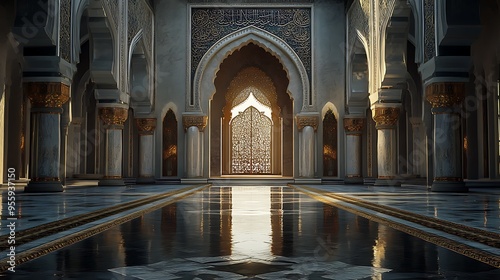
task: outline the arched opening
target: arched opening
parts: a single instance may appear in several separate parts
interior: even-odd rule
[[[323,176],[327,176],[334,177],[338,176],[338,135],[338,122],[332,110],[330,108],[326,113],[323,119]]]
[[[259,46],[249,43],[227,57],[221,64],[215,80],[216,92],[210,102],[210,177],[229,175],[272,175],[293,176],[293,153],[289,152],[293,150],[293,115],[292,100],[287,92],[288,80],[286,73],[278,59]]]
[[[174,112],[170,108],[166,114],[163,120],[163,141],[162,164],[162,176],[173,177],[177,176],[177,120]]]

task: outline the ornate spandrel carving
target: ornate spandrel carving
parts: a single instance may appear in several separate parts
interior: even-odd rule
[[[136,119],[136,123],[140,135],[152,135],[156,129],[157,121],[155,118],[138,118]]]
[[[198,128],[200,132],[204,130],[206,126],[208,121],[208,117],[206,116],[198,115],[192,116],[186,115],[188,116],[183,116],[183,126],[186,131],[189,127],[194,126],[198,127]]]
[[[358,36],[357,34],[358,30],[367,41],[366,43],[369,45],[369,36],[368,38],[370,23],[369,25],[370,7],[370,0],[355,0],[352,5],[348,12],[348,45],[349,49],[347,50],[352,50]]]
[[[311,8],[298,8],[270,8],[264,9],[260,8],[192,8],[191,23],[191,32],[192,36],[191,41],[191,77],[194,78],[194,74],[204,54],[219,40],[229,34],[249,26],[254,26],[267,31],[283,39],[297,54],[300,58],[310,79],[311,69]]]
[[[435,83],[430,85],[426,87],[426,100],[431,104],[433,108],[446,108],[454,106],[460,104],[464,100],[466,87],[465,83],[457,82],[445,82],[441,83]]]
[[[303,116],[297,115],[296,118],[297,127],[299,131],[302,131],[303,128],[307,126],[311,126],[314,130],[315,131],[317,131],[319,119],[318,116]]]
[[[33,107],[46,108],[61,108],[69,99],[69,86],[61,83],[55,82],[30,82],[24,84],[24,90],[27,94],[31,102]]]
[[[128,109],[124,108],[114,107],[101,107],[103,108],[99,108],[99,115],[104,124],[105,125],[112,126],[123,127],[124,124],[128,117]]]
[[[343,122],[344,124],[344,128],[346,132],[353,133],[357,132],[361,133],[361,130],[362,132],[364,126],[365,120],[364,118],[344,118]]]
[[[435,0],[424,0],[424,62],[427,62],[435,56],[435,23],[434,10]]]
[[[400,112],[400,108],[394,107],[380,107],[373,109],[373,119],[376,123],[377,128],[390,127],[391,127],[395,126],[398,120]]]
[[[151,57],[152,51],[152,36],[153,28],[152,30],[153,13],[150,8],[148,4],[143,0],[128,0],[128,40],[128,46],[130,46],[134,37],[142,30],[145,47],[148,57]]]
[[[61,58],[71,63],[71,0],[61,0],[60,5],[60,40],[59,44],[60,54]]]

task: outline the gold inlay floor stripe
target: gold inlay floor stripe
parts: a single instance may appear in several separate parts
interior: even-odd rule
[[[210,184],[205,185],[200,185],[192,186],[142,199],[121,204],[89,213],[67,218],[59,221],[49,223],[17,232],[16,233],[16,247],[23,244],[86,224],[94,221],[157,201],[183,193],[185,194],[174,199],[149,208],[132,213],[112,221],[106,222],[82,231],[74,233],[29,250],[24,251],[16,254],[16,266],[26,262],[45,255],[57,250],[73,244],[89,237],[158,209],[187,197],[210,186]],[[10,266],[7,262],[9,258],[0,259],[0,272],[6,271]],[[0,237],[2,241],[2,249],[6,251],[5,245],[3,245],[8,243],[5,241],[6,235]]]
[[[495,267],[500,269],[500,256],[473,247],[445,237],[434,234],[406,225],[396,222],[392,220],[374,215],[340,203],[336,203],[326,198],[331,198],[357,206],[418,224],[430,228],[438,230],[497,248],[500,243],[499,234],[478,229],[458,224],[397,209],[341,195],[331,193],[326,191],[305,186],[300,186],[288,184],[293,188],[302,192],[319,201],[339,208],[376,222],[386,225],[398,230],[409,234],[447,249]]]

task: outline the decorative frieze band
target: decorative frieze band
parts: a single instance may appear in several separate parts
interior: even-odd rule
[[[317,131],[319,121],[318,116],[303,116],[297,115],[299,116],[296,116],[297,127],[299,131],[302,131],[303,128],[307,126],[311,126],[314,130],[315,131]]]
[[[465,83],[461,82],[443,82],[441,83],[435,83],[431,84],[426,87],[426,100],[431,104],[433,108],[445,108],[460,104],[464,100],[466,87]]]
[[[70,96],[70,89],[68,85],[62,83],[56,82],[29,82],[24,84],[24,90],[27,94],[30,100],[33,107],[46,108],[61,108],[69,100]]]
[[[198,127],[199,131],[203,131],[204,130],[206,126],[208,121],[208,117],[207,116],[199,115],[187,115],[183,116],[183,126],[186,131],[189,127],[195,126]]]
[[[372,110],[373,118],[373,119],[376,123],[377,128],[378,127],[390,127],[395,126],[398,120],[400,112],[400,108],[396,107],[378,107]]]
[[[105,125],[110,125],[123,126],[128,117],[128,109],[124,108],[114,107],[101,107],[103,108],[99,108],[99,115],[101,119]]]
[[[151,135],[153,134],[155,129],[156,129],[157,121],[155,118],[138,118],[136,119],[136,123],[140,135]]]
[[[352,133],[357,132],[361,133],[362,130],[364,126],[365,120],[366,119],[360,118],[344,118],[344,128],[346,132]]]

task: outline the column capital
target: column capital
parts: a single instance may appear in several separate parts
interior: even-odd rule
[[[70,96],[70,87],[64,83],[58,82],[25,82],[23,86],[25,91],[33,106],[33,107],[44,108],[61,108],[69,100]]]
[[[372,117],[373,119],[376,123],[376,127],[377,129],[382,128],[387,128],[394,127],[396,124],[398,120],[400,112],[400,108],[398,107],[376,107],[372,109]]]
[[[362,130],[364,126],[365,120],[364,118],[357,118],[347,117],[349,118],[344,118],[343,122],[344,124],[344,128],[347,133],[354,134],[361,134]]]
[[[439,82],[437,83],[433,83],[426,86],[425,93],[426,100],[431,104],[433,109],[438,108],[449,108],[455,105],[459,105],[464,100],[465,96],[466,86],[465,82]]]
[[[156,118],[137,118],[135,119],[136,123],[137,127],[138,127],[139,135],[151,135],[153,134],[155,129],[156,129],[157,122]]]
[[[198,127],[198,128],[200,132],[204,130],[208,122],[208,116],[200,115],[183,115],[183,126],[186,131],[190,127],[194,126]]]
[[[299,131],[302,131],[303,128],[307,126],[311,126],[314,130],[315,131],[317,131],[319,120],[318,116],[316,115],[297,115],[296,118],[297,127]]]
[[[128,117],[128,110],[127,108],[117,107],[100,107],[99,110],[99,115],[104,124],[104,125],[113,126],[117,126],[123,128],[123,126]]]

